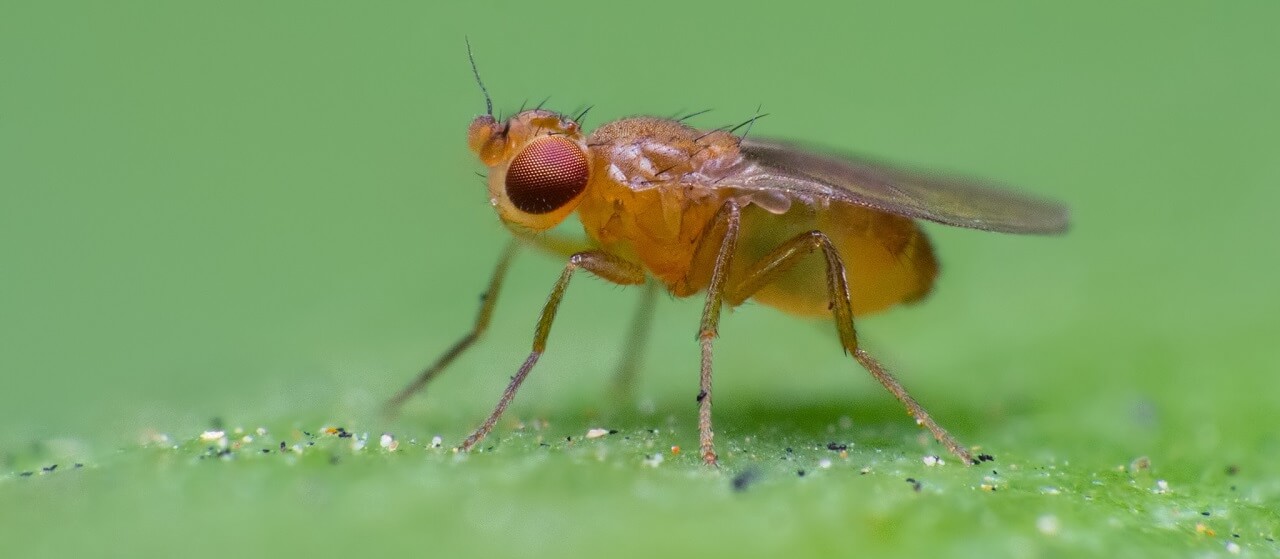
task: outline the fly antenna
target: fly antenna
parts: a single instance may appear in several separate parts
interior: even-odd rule
[[[489,116],[493,118],[493,104],[488,92],[483,83],[480,77],[469,40],[470,39],[464,36],[464,40],[466,44],[468,57],[474,77],[485,98],[486,106],[486,111]]]

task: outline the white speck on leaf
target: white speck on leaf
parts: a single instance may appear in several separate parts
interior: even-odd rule
[[[200,440],[204,442],[211,442],[219,440],[225,438],[225,431],[219,430],[211,430],[205,431],[200,435]]]
[[[1049,536],[1057,535],[1061,527],[1059,519],[1054,515],[1050,514],[1046,514],[1038,517],[1036,521],[1036,528],[1043,534]]]

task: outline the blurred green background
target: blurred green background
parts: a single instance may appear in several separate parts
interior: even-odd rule
[[[384,3],[288,2],[9,4],[0,17],[0,522],[0,556],[469,554],[530,555],[706,553],[763,556],[847,553],[1011,556],[1278,553],[1280,484],[1277,224],[1280,140],[1279,7],[1274,2],[872,3],[705,4],[661,1],[638,3]],[[726,467],[714,473],[668,447],[696,448],[696,301],[662,302],[639,390],[647,411],[619,414],[606,391],[638,293],[587,279],[574,282],[543,360],[483,453],[463,458],[423,445],[435,435],[454,445],[487,413],[526,351],[538,310],[562,265],[534,254],[518,258],[489,336],[395,421],[378,416],[377,405],[466,330],[504,238],[465,144],[465,126],[484,106],[465,59],[466,34],[497,107],[509,114],[525,100],[565,112],[594,104],[586,127],[627,115],[715,110],[694,120],[706,128],[739,122],[764,107],[752,135],[792,138],[1010,182],[1071,204],[1074,230],[1062,238],[1022,238],[929,226],[944,272],[927,303],[860,321],[862,337],[956,436],[997,456],[996,469],[924,466],[921,457],[935,452],[888,394],[841,354],[829,330],[751,305],[727,316],[718,350],[717,431]],[[249,451],[219,461],[195,437],[218,422],[298,445],[325,424],[371,435],[363,452],[331,436],[291,460]],[[593,426],[621,430],[603,440],[578,441]],[[383,431],[403,441],[396,453],[377,448]],[[846,458],[824,448],[829,441],[852,444]],[[735,475],[752,482],[743,493],[730,490]]]

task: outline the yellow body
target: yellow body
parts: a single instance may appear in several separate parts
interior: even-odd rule
[[[854,315],[863,315],[920,298],[929,292],[938,269],[929,242],[912,219],[836,200],[799,196],[783,188],[766,193],[736,189],[731,181],[722,180],[744,164],[737,137],[721,131],[706,133],[672,120],[647,117],[627,118],[608,123],[584,138],[576,123],[546,111],[526,111],[502,125],[481,116],[471,127],[470,144],[490,170],[490,198],[503,220],[516,229],[545,230],[557,224],[575,209],[589,239],[600,249],[643,267],[675,296],[686,297],[703,291],[710,281],[718,240],[702,247],[704,234],[725,201],[735,199],[742,208],[741,232],[726,284],[732,287],[754,263],[791,238],[816,229],[831,239],[846,265]],[[578,199],[555,211],[532,216],[513,208],[504,189],[506,166],[529,143],[549,133],[577,141],[590,157],[590,181]],[[805,259],[751,296],[753,300],[796,315],[828,316],[830,303],[822,257],[815,255]]]

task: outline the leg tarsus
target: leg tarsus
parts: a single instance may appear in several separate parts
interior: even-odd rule
[[[706,465],[713,466],[718,466],[718,461],[713,442],[714,433],[712,427],[712,421],[711,408],[712,404],[711,383],[711,353],[712,337],[705,337],[700,340],[703,357],[700,378],[700,391],[697,399],[699,406],[699,440],[701,457]]]
[[[909,414],[916,420],[917,424],[927,428],[939,443],[943,445],[948,451],[957,457],[967,466],[977,463],[969,451],[930,416],[927,412],[884,367],[881,363],[864,350],[860,348],[854,348],[853,353],[856,360],[878,381],[896,397],[906,407]]]

